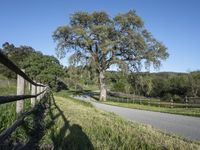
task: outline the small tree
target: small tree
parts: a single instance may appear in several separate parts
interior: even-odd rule
[[[140,17],[136,15],[135,11],[130,10],[128,13],[120,14],[112,18],[105,12],[94,12],[90,14],[86,12],[76,12],[71,16],[69,25],[63,26],[58,27],[54,33],[53,38],[57,43],[57,51],[58,56],[63,57],[69,51],[73,52],[73,56],[79,61],[83,63],[89,61],[94,64],[99,77],[100,97],[100,101],[105,101],[107,92],[106,93],[105,74],[106,70],[113,64],[125,64],[130,67],[128,69],[140,70],[143,63],[148,68],[152,63],[154,67],[160,67],[160,61],[165,59],[168,57],[168,53],[166,52],[166,48],[163,44],[159,42],[144,28],[144,24]]]

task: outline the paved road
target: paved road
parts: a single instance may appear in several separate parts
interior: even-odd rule
[[[91,102],[94,106],[101,109],[106,111],[113,112],[118,115],[129,120],[146,124],[149,124],[156,128],[160,129],[165,132],[170,133],[176,134],[180,136],[182,136],[191,140],[200,140],[200,118],[178,115],[164,113],[147,111],[143,110],[133,109],[120,107],[108,105],[96,102],[92,100],[89,96],[85,95],[81,96],[76,96],[77,99]]]

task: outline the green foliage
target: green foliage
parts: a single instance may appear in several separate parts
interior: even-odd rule
[[[113,64],[123,65],[128,67],[131,70],[140,70],[143,64],[148,69],[152,63],[155,69],[160,66],[162,60],[165,60],[168,56],[167,49],[162,43],[158,41],[145,29],[144,24],[141,18],[137,15],[135,11],[131,10],[127,13],[119,14],[112,18],[104,11],[90,13],[84,12],[76,12],[71,16],[69,24],[65,26],[61,26],[57,28],[53,35],[53,39],[57,42],[57,52],[58,56],[63,57],[66,55],[66,52],[72,52],[71,60],[72,62],[77,61],[82,64],[92,64],[96,70],[99,76],[100,100],[103,95],[105,101],[106,96],[105,79],[105,73],[108,68]],[[152,88],[151,87],[150,82],[145,85],[145,90],[148,96]]]
[[[111,90],[113,91],[126,93],[126,87],[129,87],[129,93],[130,93],[147,97],[159,97],[164,100],[169,102],[171,98],[178,102],[184,102],[185,96],[192,97],[196,97],[200,96],[200,74],[199,70],[194,72],[188,73],[136,73],[129,73],[124,76],[123,76],[121,72],[107,72],[108,81],[107,83],[111,86],[112,86]]]
[[[189,75],[189,83],[190,89],[189,94],[193,96],[194,97],[200,96],[200,71],[193,71],[195,72],[191,72]]]
[[[64,74],[63,66],[60,63],[54,56],[43,55],[42,53],[34,50],[33,48],[26,46],[24,46],[16,47],[12,44],[7,43],[3,44],[2,52],[12,61],[20,68],[25,69],[26,74],[31,78],[36,81],[48,84],[53,90],[59,90],[59,83],[58,78],[62,77]],[[0,65],[0,74],[1,74],[8,78],[16,78],[16,75],[11,71],[9,69],[2,65]]]
[[[93,85],[97,83],[96,72],[92,66],[91,65],[83,66],[77,66],[71,65],[65,68],[65,72],[66,76],[64,76],[63,80],[66,84],[67,82],[68,87],[72,89],[79,90],[83,89],[83,87],[86,88],[91,85]]]
[[[178,95],[175,94],[175,96],[174,94],[172,98],[174,102],[181,102],[182,100],[182,98]]]
[[[23,67],[24,68],[25,68],[27,74],[34,79],[43,83],[45,83],[49,85],[53,90],[58,90],[58,78],[63,76],[64,75],[64,71],[58,60],[54,57],[52,56],[44,55],[36,52],[31,54],[24,60]]]
[[[23,64],[25,58],[26,59],[29,55],[29,54],[33,52],[34,50],[33,48],[26,46],[15,47],[13,44],[10,44],[7,42],[3,44],[2,49],[0,49],[4,54],[18,66],[21,68],[22,68],[21,64]],[[0,73],[7,77],[8,78],[16,78],[16,77],[15,73],[14,73],[6,67],[1,64],[0,65]]]
[[[131,86],[130,83],[129,83],[127,78],[127,74],[126,74],[122,72],[116,73],[118,72],[108,72],[106,73],[107,77],[107,82],[109,86],[109,83],[111,87],[110,87],[111,89],[110,90],[118,92],[129,93],[130,93],[131,89],[130,90]]]

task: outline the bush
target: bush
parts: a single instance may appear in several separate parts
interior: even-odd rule
[[[113,87],[112,85],[112,90],[118,92],[125,92],[125,84],[120,82],[116,83],[114,83]]]
[[[162,100],[166,101],[170,101],[172,97],[173,96],[169,93],[168,93],[164,94],[164,96],[162,98]]]
[[[182,100],[182,98],[181,97],[177,95],[173,95],[172,99],[173,99],[174,102],[181,102]]]

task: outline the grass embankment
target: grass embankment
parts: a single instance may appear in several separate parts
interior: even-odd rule
[[[114,150],[119,149],[123,150],[146,149],[179,149],[181,150],[196,149],[200,148],[199,143],[190,142],[182,139],[178,137],[168,135],[156,130],[149,126],[139,124],[126,121],[119,117],[113,114],[98,110],[91,106],[91,104],[86,102],[78,101],[68,97],[66,98],[56,96],[54,106],[53,104],[51,108],[46,119],[46,123],[53,119],[53,126],[47,130],[46,134],[43,139],[43,143],[45,143],[48,145],[54,145],[54,149],[80,149],[84,150],[93,149]]]
[[[129,103],[124,103],[118,102],[106,101],[108,102],[103,102],[106,104],[118,106],[123,107],[137,109],[152,111],[167,113],[183,115],[191,116],[200,117],[200,108],[171,108],[161,107],[151,106],[139,104]]]
[[[147,149],[166,149],[195,150],[200,148],[200,143],[188,141],[175,136],[168,135],[154,129],[150,126],[143,125],[126,121],[111,113],[109,113],[96,109],[89,103],[72,99],[65,92],[60,94],[56,94],[55,99],[51,96],[46,98],[45,106],[44,104],[38,105],[38,111],[36,111],[31,115],[25,119],[24,125],[20,127],[12,134],[10,144],[14,141],[20,145],[21,144],[27,143],[25,148],[40,149],[52,149],[50,148],[68,150],[97,150],[114,150],[118,149],[122,150]],[[4,108],[0,106],[1,130],[9,126],[15,119],[15,103],[9,104]]]

